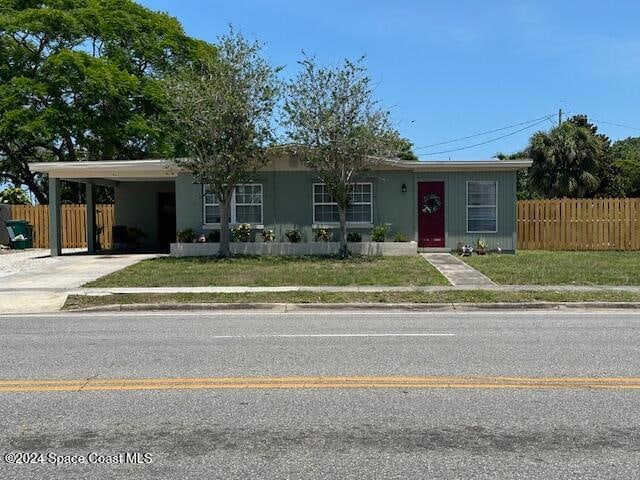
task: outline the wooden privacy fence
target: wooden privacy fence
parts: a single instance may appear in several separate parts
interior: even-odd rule
[[[80,248],[87,247],[86,226],[86,205],[70,205],[64,204],[61,208],[62,248]],[[11,210],[11,219],[25,219],[33,225],[33,247],[38,248],[49,248],[49,205],[12,205]],[[114,209],[112,204],[97,204],[96,209],[96,225],[102,228],[99,239],[102,248],[112,248],[112,228],[114,221]]]
[[[517,214],[517,249],[568,250],[640,250],[640,198],[608,198],[606,199],[563,199],[518,201]]]

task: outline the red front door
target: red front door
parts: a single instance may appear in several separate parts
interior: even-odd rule
[[[445,247],[445,195],[444,182],[418,182],[418,247]]]

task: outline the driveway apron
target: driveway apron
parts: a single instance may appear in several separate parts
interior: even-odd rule
[[[67,296],[66,290],[77,288],[88,282],[146,259],[159,256],[152,254],[138,254],[98,255],[78,254],[64,255],[52,258],[44,253],[42,256],[31,258],[28,264],[17,271],[8,275],[0,275],[0,314],[15,313],[30,313],[54,311],[60,309]],[[7,260],[7,256],[13,253],[1,255]]]

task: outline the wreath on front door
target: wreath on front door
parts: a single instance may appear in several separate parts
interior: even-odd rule
[[[440,197],[436,194],[428,194],[423,197],[423,201],[422,212],[427,214],[431,214],[437,212],[440,208],[442,204]]]

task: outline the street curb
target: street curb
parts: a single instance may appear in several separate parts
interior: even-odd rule
[[[233,311],[234,310],[267,310],[284,312],[287,304],[267,303],[169,303],[165,304],[159,303],[146,303],[144,304],[115,304],[64,310],[66,312],[90,312],[94,311],[99,312],[140,311],[192,311],[215,310]]]
[[[633,310],[640,309],[640,302],[522,302],[518,303],[392,303],[178,303],[118,304],[63,310],[69,313],[96,312],[126,312],[149,311],[243,311],[250,310],[280,312],[278,313],[313,311],[380,311],[391,310],[427,312],[436,311],[481,311],[504,310],[541,310],[586,309],[624,309]]]

